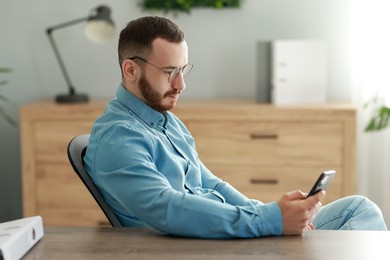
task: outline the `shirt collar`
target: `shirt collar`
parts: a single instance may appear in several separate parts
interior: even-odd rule
[[[118,101],[125,105],[129,109],[135,114],[139,117],[148,125],[154,129],[157,125],[163,125],[167,119],[164,115],[154,109],[145,103],[129,91],[121,84],[118,89],[116,94]]]

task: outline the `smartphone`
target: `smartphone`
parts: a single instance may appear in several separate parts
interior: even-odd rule
[[[314,185],[310,191],[307,197],[309,197],[313,195],[322,190],[326,190],[330,184],[336,173],[336,171],[334,170],[328,170],[321,173]]]

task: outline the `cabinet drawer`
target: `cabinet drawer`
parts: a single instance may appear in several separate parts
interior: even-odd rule
[[[45,220],[45,215],[50,222],[45,224],[52,225],[73,225],[89,223],[92,226],[107,222],[106,218],[92,196],[69,164],[61,163],[44,163],[46,164],[37,163],[37,183],[36,190],[38,215],[39,213]],[[66,222],[55,220],[66,220]],[[55,214],[63,214],[58,216]]]
[[[343,127],[341,123],[334,122],[330,123],[308,122],[287,122],[283,123],[273,122],[221,122],[197,121],[187,123],[188,128],[194,137],[197,149],[202,160],[206,163],[237,164],[257,164],[273,166],[288,166],[307,167],[321,165],[327,165],[334,168],[340,166],[343,160],[342,150],[343,144],[343,138],[342,134]]]
[[[277,200],[281,197],[282,194],[295,190],[300,190],[304,192],[308,192],[320,174],[322,170],[314,168],[298,168],[294,169],[288,168],[278,168],[274,167],[270,168],[242,167],[210,166],[209,169],[218,177],[229,183],[234,187],[245,195],[250,198],[259,200],[265,202],[269,202]],[[335,200],[343,196],[342,189],[342,179],[343,173],[341,169],[335,168],[337,173],[331,184],[323,201],[324,204]]]
[[[36,143],[36,149],[35,153],[37,162],[65,162],[69,163],[67,155],[67,147],[70,140],[77,135],[85,133],[90,133],[92,124],[93,122],[84,121],[60,122],[50,122],[36,122],[34,125],[34,132]]]

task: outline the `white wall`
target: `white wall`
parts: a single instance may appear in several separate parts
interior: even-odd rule
[[[328,97],[332,100],[351,100],[351,88],[348,63],[348,22],[348,0],[243,0],[241,9],[222,10],[202,9],[193,10],[191,14],[166,15],[180,25],[185,32],[190,51],[190,60],[195,67],[187,79],[187,89],[183,97],[192,98],[256,98],[256,41],[283,38],[323,38],[329,43],[329,87]],[[74,0],[62,1],[38,0],[34,1],[12,0],[0,0],[0,67],[6,66],[14,68],[14,72],[7,77],[11,82],[0,91],[19,105],[43,98],[53,98],[56,94],[66,92],[66,86],[45,33],[47,27],[85,16],[94,7],[105,2],[90,0],[78,1]],[[92,98],[113,96],[120,80],[120,75],[116,54],[117,40],[105,45],[92,45],[83,35],[83,24],[53,32],[73,83],[78,91],[88,93]],[[0,120],[0,208],[0,221],[21,217],[21,201],[19,145],[19,131]],[[106,1],[112,9],[113,18],[119,31],[132,19],[151,13],[141,11],[135,0]],[[8,107],[9,113],[17,119],[19,112],[17,108]],[[165,15],[160,13],[153,13],[157,15]]]
[[[386,0],[351,0],[350,4],[351,24],[351,57],[352,79],[354,92],[353,99],[359,109],[358,118],[358,156],[357,165],[360,191],[366,194],[381,207],[386,219],[387,223],[390,224],[390,204],[388,199],[390,196],[390,191],[388,187],[390,182],[390,162],[388,159],[390,155],[390,127],[378,132],[364,133],[360,130],[365,128],[370,117],[374,112],[374,105],[370,105],[369,109],[363,109],[365,103],[378,93],[379,95],[378,105],[383,104],[390,105],[390,79],[388,76],[388,67],[387,62],[390,57],[390,34],[388,27],[390,20],[388,13],[390,6],[390,2]]]

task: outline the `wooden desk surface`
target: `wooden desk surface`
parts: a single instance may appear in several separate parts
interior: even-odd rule
[[[101,228],[87,227],[83,228],[55,227],[45,227],[45,236],[28,253],[23,259],[140,259],[157,259],[161,260],[188,259],[265,259],[270,260],[274,259],[329,260],[370,259],[374,260],[383,259],[390,259],[390,253],[388,249],[390,245],[390,232],[372,231],[309,231],[302,236],[272,237],[253,239],[211,240],[181,238],[163,235],[149,229],[127,228]]]

